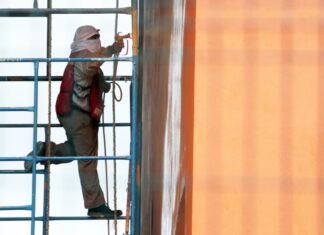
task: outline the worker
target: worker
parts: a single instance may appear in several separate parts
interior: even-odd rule
[[[62,80],[60,91],[56,103],[56,111],[59,121],[65,129],[67,141],[60,144],[50,143],[49,147],[52,156],[98,156],[98,125],[103,109],[102,92],[108,92],[110,89],[110,84],[104,81],[104,77],[100,67],[104,62],[92,61],[90,62],[71,62],[66,66]],[[122,210],[111,210],[105,200],[104,195],[100,186],[97,170],[97,160],[78,160],[78,168],[85,208],[87,208],[89,217],[104,218],[114,218],[115,212],[119,218],[122,214]],[[124,46],[123,40],[117,40],[110,46],[102,48],[101,44],[99,30],[94,27],[89,25],[79,27],[76,31],[72,45],[70,57],[75,58],[83,57],[87,58],[102,57],[109,57],[120,52]],[[36,156],[46,156],[46,143],[42,142],[38,142],[36,148]],[[32,171],[32,161],[25,161],[25,171]],[[69,162],[69,161],[52,160],[50,163],[57,164]],[[32,151],[29,155],[33,155]]]

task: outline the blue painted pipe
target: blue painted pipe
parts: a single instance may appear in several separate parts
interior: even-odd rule
[[[34,108],[32,107],[0,107],[0,111],[34,111]]]
[[[133,9],[132,15],[133,41],[135,42],[133,46],[133,58],[132,63],[133,61],[132,72],[132,91],[131,120],[132,125],[131,138],[131,198],[131,223],[130,234],[133,235],[139,234],[139,231],[136,231],[137,223],[139,223],[139,218],[136,218],[136,215],[138,215],[137,198],[136,199],[137,193],[137,187],[136,183],[137,183],[136,177],[137,157],[137,133],[141,131],[137,128],[137,110],[138,106],[137,102],[138,92],[138,87],[137,83],[138,75],[138,15],[137,11],[138,5],[138,0],[131,0],[131,5]]]
[[[46,233],[47,227],[48,215],[47,211],[49,203],[49,189],[50,185],[49,174],[49,170],[48,166],[45,166],[44,172],[45,170],[44,179],[43,196],[43,214],[42,218],[43,224],[43,235],[47,234]]]
[[[17,75],[19,76],[0,76],[0,82],[17,82],[28,81],[32,81],[34,80],[34,76],[21,76]],[[130,82],[131,80],[131,76],[123,75],[125,76],[122,75],[118,76],[117,76],[115,80],[117,81]],[[62,81],[62,76],[52,76],[51,79],[52,82],[57,81]],[[44,81],[48,81],[48,77],[46,76],[39,76],[39,81],[43,82]],[[110,81],[112,80],[112,76],[104,76],[104,80]]]
[[[136,140],[137,126],[137,80],[136,73],[133,73],[132,90],[132,111],[131,109],[132,115],[132,120],[131,143],[131,196],[131,206],[132,204],[131,213],[131,225],[130,234],[134,234],[135,232],[135,222],[134,220],[137,208],[136,205],[136,196],[137,192],[136,189],[136,178],[137,150]],[[137,61],[135,57],[133,64],[134,62],[133,68],[136,67]]]
[[[33,124],[25,124],[11,123],[9,124],[0,124],[0,128],[28,128],[33,127]],[[116,123],[115,127],[130,127],[131,125],[131,123]],[[107,127],[111,127],[114,125],[111,123],[100,123],[99,126],[100,127],[104,126]],[[49,126],[46,124],[38,124],[37,127],[47,128]],[[60,124],[51,124],[50,126],[51,128],[55,127],[62,127],[62,125]]]
[[[35,61],[37,62],[34,62],[34,106],[33,127],[33,159],[32,164],[33,162],[32,175],[32,201],[31,220],[31,235],[35,235],[35,219],[36,191],[36,152],[37,136],[37,132],[38,112],[38,78],[39,62]]]
[[[47,219],[49,219],[49,221],[61,221],[80,220],[87,220],[89,221],[98,220],[96,221],[101,220],[107,221],[107,218],[95,218],[87,216],[51,216]],[[29,217],[0,217],[0,221],[29,221],[32,219]],[[38,221],[43,221],[43,217],[35,217],[35,220]],[[122,217],[118,217],[117,220],[124,220],[126,219],[125,216],[120,216]],[[110,219],[108,220],[112,220],[114,219]]]
[[[100,58],[0,58],[0,63],[3,62],[92,62],[96,61],[107,62],[119,61],[132,62],[132,57],[120,57],[116,58],[112,57],[103,58],[99,57]]]
[[[24,206],[6,206],[0,207],[0,210],[7,210],[5,211],[10,210],[31,210],[32,208],[32,206],[30,205],[26,205]]]
[[[131,10],[133,10],[129,7],[126,7],[122,8],[70,8],[49,8],[51,9],[43,8],[39,8],[35,9],[29,8],[14,8],[0,9],[0,17],[24,17],[28,16],[41,17],[45,17],[49,15],[50,14],[116,14],[114,13],[123,14],[131,14]]]
[[[2,157],[1,156],[0,161],[33,161],[35,160],[37,162],[49,160],[57,160],[61,161],[72,160],[130,160],[131,158],[131,156],[127,155],[121,155],[119,156],[59,156],[61,157],[55,156],[49,156],[51,157],[43,156],[35,156],[35,159],[33,156],[25,157]]]
[[[0,174],[29,174],[31,173],[24,170],[0,170]],[[36,170],[36,174],[45,174],[45,171],[43,170]]]

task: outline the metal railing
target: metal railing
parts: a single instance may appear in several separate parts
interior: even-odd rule
[[[33,112],[34,116],[33,120],[33,124],[0,124],[0,128],[33,128],[33,156],[20,156],[0,157],[0,161],[32,161],[33,166],[31,174],[32,174],[32,201],[30,205],[16,206],[8,206],[0,207],[0,210],[31,210],[31,217],[0,217],[0,221],[31,221],[31,235],[35,234],[35,221],[43,221],[44,224],[46,220],[91,220],[92,218],[84,216],[63,216],[55,217],[49,216],[47,219],[44,215],[40,217],[36,217],[35,213],[36,197],[36,174],[44,174],[45,178],[48,172],[45,170],[36,170],[36,163],[41,161],[52,160],[64,161],[71,160],[120,160],[131,161],[132,173],[131,178],[136,180],[136,158],[135,153],[136,149],[135,142],[135,135],[131,135],[131,143],[133,151],[130,155],[116,156],[61,156],[39,157],[35,155],[37,139],[37,128],[47,128],[46,124],[37,124],[38,108],[38,71],[39,63],[46,62],[77,62],[100,61],[112,61],[117,59],[107,58],[7,58],[5,59],[0,59],[0,63],[11,62],[32,62],[34,65],[34,105],[30,107],[0,107],[0,112],[20,112],[24,111]],[[131,133],[136,133],[135,128],[137,104],[136,103],[137,95],[135,82],[136,77],[132,75],[132,105],[131,103],[132,111],[136,113],[131,115],[132,119],[130,123],[116,123],[115,126],[124,127],[131,127]],[[0,174],[28,174],[31,173],[24,170],[0,170]],[[136,191],[136,187],[132,188],[132,202],[135,200]],[[119,58],[118,61],[127,61],[135,63],[131,58]],[[103,123],[98,126],[112,126],[112,123]],[[61,124],[54,124],[50,127],[61,127]],[[135,203],[132,204],[131,209],[132,213],[135,209]],[[131,227],[134,222],[134,217],[131,216]],[[125,220],[124,215],[118,219]],[[137,183],[133,179],[132,184]],[[46,195],[43,200],[47,200]]]

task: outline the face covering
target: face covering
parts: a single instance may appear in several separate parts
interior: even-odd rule
[[[76,30],[76,31],[73,42],[71,46],[72,53],[87,49],[88,50],[92,52],[95,52],[101,49],[101,42],[99,38],[97,39],[88,39],[91,37],[97,34],[99,30],[90,25],[85,25],[80,27]]]
[[[100,39],[90,39],[88,40],[84,40],[74,41],[71,45],[71,47],[72,53],[80,51],[86,49],[90,51],[91,52],[95,52],[101,49],[101,43]]]

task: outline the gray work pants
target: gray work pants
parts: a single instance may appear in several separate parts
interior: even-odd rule
[[[52,143],[51,148],[51,155],[58,156],[98,156],[98,125],[93,122],[89,114],[73,107],[71,114],[64,116],[58,116],[58,117],[66,132],[67,138],[66,142],[59,144]],[[105,203],[104,195],[100,186],[97,170],[97,160],[78,160],[78,167],[83,196],[85,208],[95,208]],[[51,163],[57,164],[69,162],[71,161],[51,161]]]

